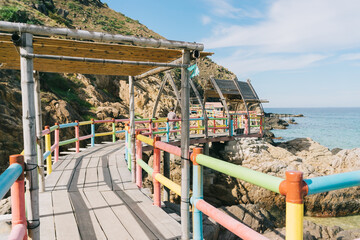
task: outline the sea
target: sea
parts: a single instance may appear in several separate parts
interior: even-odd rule
[[[274,141],[288,141],[297,138],[304,138],[308,137],[330,149],[336,148],[347,149],[360,148],[360,108],[330,108],[264,108],[265,112],[269,113],[292,114],[303,114],[304,117],[293,118],[297,124],[290,124],[288,128],[284,130],[276,129],[272,130],[276,137],[281,137],[281,139]],[[284,120],[289,120],[289,118],[284,118]]]
[[[281,137],[282,139],[274,141],[288,141],[297,138],[303,138],[308,137],[331,149],[336,148],[347,149],[360,148],[360,108],[264,108],[265,112],[269,113],[296,114],[303,114],[305,117],[293,118],[298,124],[289,124],[288,129],[282,130],[272,130],[276,137]],[[314,222],[321,225],[332,226],[339,226],[346,230],[355,229],[360,229],[360,215],[355,216],[322,218],[320,217],[305,217],[304,219]],[[284,120],[289,120],[289,118],[285,118]]]

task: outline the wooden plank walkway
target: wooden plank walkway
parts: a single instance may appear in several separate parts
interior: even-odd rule
[[[181,229],[180,224],[160,208],[153,206],[152,201],[131,182],[131,176],[124,159],[124,144],[120,142],[98,145],[78,153],[61,157],[53,167],[53,172],[47,177],[45,182],[46,192],[40,194],[40,229],[41,238],[49,240],[104,239],[181,239]]]

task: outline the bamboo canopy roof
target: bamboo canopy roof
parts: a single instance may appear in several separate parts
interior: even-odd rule
[[[126,45],[122,44],[104,43],[85,41],[62,39],[58,39],[34,36],[33,41],[33,53],[36,54],[74,57],[104,59],[147,62],[164,63],[170,63],[182,57],[182,50],[174,49],[158,48]],[[34,70],[42,72],[73,73],[107,75],[112,75],[135,76],[145,73],[153,69],[157,68],[157,66],[145,65],[116,64],[101,62],[94,62],[78,61],[34,58]],[[20,56],[18,47],[15,46],[11,38],[11,34],[0,33],[0,69],[20,69]],[[200,57],[212,55],[212,53],[200,52]]]

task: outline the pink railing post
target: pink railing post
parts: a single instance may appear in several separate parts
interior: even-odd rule
[[[248,132],[249,128],[249,122],[248,115],[246,115],[244,116],[245,120],[244,118],[245,125],[244,123],[245,127],[244,125],[244,134],[247,135],[248,135],[249,131]]]
[[[75,138],[79,139],[76,141],[76,153],[79,153],[80,151],[80,145],[79,136],[80,138],[79,131],[79,121],[77,120],[74,121],[78,124],[75,126]]]
[[[55,162],[57,162],[59,158],[59,141],[60,143],[59,130],[60,132],[59,124],[57,123],[54,124],[58,126],[58,127],[55,131],[54,135],[54,139],[55,143],[54,143],[56,147],[55,146],[54,152]]]
[[[23,240],[27,240],[27,234],[26,227],[27,225],[25,209],[25,200],[24,195],[25,197],[24,178],[24,170],[23,172],[19,177],[14,183],[11,188],[11,197],[12,219],[12,226],[13,228],[17,225],[21,224],[25,226],[23,227],[19,227],[20,232],[24,231]],[[20,164],[23,168],[23,170],[25,169],[24,160],[24,156],[22,155],[11,155],[9,159],[10,163],[10,165],[16,163]]]
[[[136,164],[136,184],[140,189],[142,186],[142,169],[140,165],[138,164]],[[136,160],[141,159],[142,159],[142,142],[140,140],[136,139]],[[136,135],[140,134],[140,132],[137,132]]]
[[[153,166],[153,178],[154,192],[153,197],[154,205],[160,207],[161,207],[161,193],[160,182],[158,182],[155,178],[156,174],[160,173],[160,156],[161,154],[160,149],[156,148],[155,146],[155,142],[157,141],[161,141],[161,137],[157,136],[155,137],[154,138],[154,147]]]

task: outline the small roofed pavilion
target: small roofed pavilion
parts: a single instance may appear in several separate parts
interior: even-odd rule
[[[233,110],[236,114],[239,108],[245,111],[247,116],[249,116],[251,110],[256,109],[259,115],[265,113],[262,106],[262,102],[268,102],[264,100],[260,100],[257,94],[250,81],[251,80],[243,81],[238,81],[237,78],[230,80],[220,79],[216,79],[211,77],[209,82],[204,91],[204,102],[206,102],[208,98],[212,98],[219,99],[224,107],[224,112],[230,120],[230,110]],[[248,125],[248,132],[250,132],[250,125]]]
[[[204,48],[203,44],[162,39],[155,39],[64,28],[57,28],[0,21],[0,69],[16,69],[21,71],[22,108],[23,112],[24,157],[27,164],[39,166],[28,171],[26,192],[28,199],[27,211],[29,223],[30,237],[35,240],[39,239],[39,208],[38,204],[39,184],[41,192],[43,188],[43,175],[38,177],[37,170],[43,171],[42,156],[41,144],[37,145],[35,139],[41,139],[42,121],[41,123],[40,87],[38,79],[34,78],[33,71],[65,73],[75,73],[105,75],[114,75],[129,76],[130,112],[130,127],[132,151],[131,155],[132,167],[135,168],[135,136],[134,103],[134,80],[139,80],[147,76],[176,67],[181,68],[181,109],[182,121],[181,144],[182,148],[181,155],[182,159],[189,159],[189,109],[190,87],[188,67],[191,59],[205,56],[210,54],[202,52]],[[190,169],[188,160],[182,162],[182,180],[181,187],[182,191],[181,210],[182,239],[190,239],[189,204]],[[135,169],[132,169],[132,180],[135,181]]]

